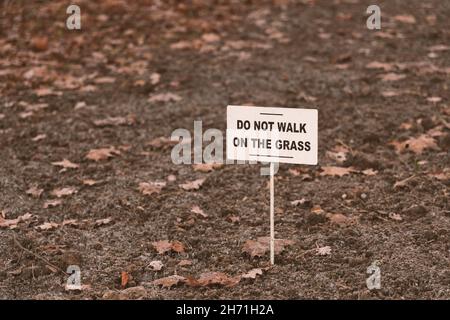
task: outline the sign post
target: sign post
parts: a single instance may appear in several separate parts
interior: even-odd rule
[[[275,245],[274,224],[274,163],[270,161],[270,261],[273,266],[274,264],[274,257]]]
[[[313,165],[317,165],[318,135],[318,113],[316,109],[278,108],[241,106],[227,106],[227,159],[234,160],[270,162],[270,262],[274,265],[275,243],[274,218],[274,185],[275,163],[289,163]]]

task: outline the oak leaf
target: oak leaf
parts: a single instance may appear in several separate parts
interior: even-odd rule
[[[90,160],[97,161],[105,160],[114,156],[115,155],[119,155],[122,153],[114,147],[113,146],[109,148],[91,149],[86,156],[86,158]]]

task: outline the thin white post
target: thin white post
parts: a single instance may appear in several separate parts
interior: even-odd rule
[[[270,164],[270,262],[273,266],[274,264],[275,243],[274,226],[274,164],[272,161]]]

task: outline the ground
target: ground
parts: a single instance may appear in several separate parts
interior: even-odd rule
[[[440,0],[376,1],[381,9],[381,30],[368,30],[366,8],[375,1],[350,0],[196,1],[84,1],[76,1],[81,9],[81,30],[66,29],[68,1],[5,1],[2,5],[0,39],[0,270],[0,298],[9,299],[431,299],[450,299],[450,217],[449,196],[450,96],[449,3]],[[319,165],[309,166],[282,164],[275,178],[276,238],[293,241],[276,255],[276,264],[271,268],[268,253],[253,257],[242,250],[248,241],[269,235],[269,200],[268,177],[259,175],[262,165],[225,165],[204,173],[204,167],[172,164],[170,136],[177,127],[193,131],[194,120],[202,120],[203,129],[216,128],[226,133],[226,106],[230,104],[319,109]],[[255,268],[263,274],[228,285],[228,281],[196,282],[206,272],[221,272],[234,279]],[[82,290],[64,290],[68,276],[64,273],[69,265],[80,266]],[[367,268],[376,262],[380,269],[381,289],[370,290],[366,287]],[[187,278],[168,288],[153,281],[176,274]],[[158,240],[179,241],[172,251],[157,253]],[[205,178],[198,190],[185,190],[178,185]],[[95,149],[110,148],[107,160]],[[157,272],[152,261],[161,261],[164,266]]]

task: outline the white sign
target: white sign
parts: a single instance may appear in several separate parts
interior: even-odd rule
[[[227,106],[227,158],[235,160],[291,163],[313,165],[317,165],[318,143],[318,113],[316,109],[278,108],[245,106]]]

